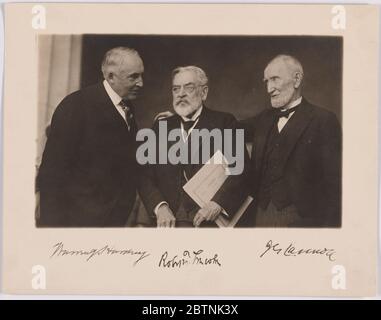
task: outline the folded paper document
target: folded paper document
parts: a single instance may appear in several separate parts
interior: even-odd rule
[[[201,208],[209,201],[210,201],[224,183],[228,176],[228,162],[219,149],[208,162],[183,186],[185,191]],[[215,222],[220,227],[234,227],[253,199],[249,196],[242,204],[238,211],[234,214],[229,221],[223,214],[219,215]]]

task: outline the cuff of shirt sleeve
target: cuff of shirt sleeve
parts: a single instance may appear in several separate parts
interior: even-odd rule
[[[163,201],[161,202],[155,206],[154,211],[153,209],[155,216],[157,216],[157,213],[160,206],[164,204],[168,205],[169,204],[165,201]]]

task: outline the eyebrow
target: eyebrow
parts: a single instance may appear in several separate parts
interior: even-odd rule
[[[195,85],[195,83],[193,82],[189,82],[185,84],[182,86]],[[182,85],[180,85],[173,85],[173,87],[178,87]]]
[[[279,76],[274,76],[267,78],[263,78],[263,82],[267,82],[269,80],[279,78]]]
[[[140,72],[133,72],[135,73],[130,73],[126,75],[129,77],[134,76],[138,76],[143,74],[143,72],[139,73]]]

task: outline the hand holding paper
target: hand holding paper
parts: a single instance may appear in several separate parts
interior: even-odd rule
[[[219,214],[221,213],[222,209],[220,205],[213,201],[210,201],[198,211],[193,221],[194,226],[197,227],[204,221],[215,221]]]
[[[223,214],[219,214],[224,211],[219,205],[211,200],[222,186],[228,177],[227,172],[228,168],[227,161],[223,154],[218,150],[213,156],[183,187],[187,193],[202,209],[199,210],[194,219],[194,225],[197,226],[206,219],[202,219],[203,216],[213,217],[214,218],[207,221],[215,221],[219,227],[234,227],[253,199],[249,196],[242,204],[236,213],[230,213],[232,217],[230,221],[225,218]],[[216,207],[211,203],[217,204],[220,209],[218,215],[214,209]],[[214,212],[212,216],[209,216],[209,211]]]

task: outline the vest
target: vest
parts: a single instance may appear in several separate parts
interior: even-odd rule
[[[284,187],[283,178],[278,176],[275,176],[274,173],[280,165],[281,158],[279,156],[279,152],[277,152],[282,140],[283,135],[287,134],[286,126],[280,133],[278,131],[277,122],[276,120],[267,138],[262,171],[257,203],[262,209],[266,209],[270,201],[272,201],[278,210],[282,209],[287,206],[292,204],[292,201],[288,195],[286,188]]]

